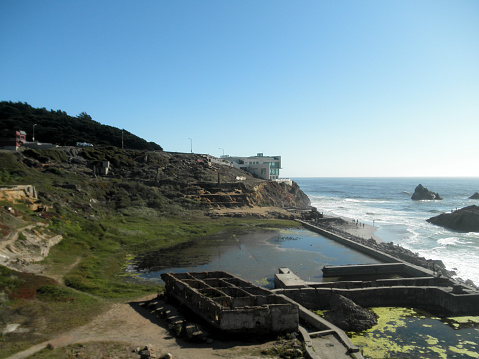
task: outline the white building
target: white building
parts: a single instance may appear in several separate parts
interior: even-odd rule
[[[221,158],[228,161],[232,162],[234,167],[247,171],[261,178],[269,180],[277,180],[279,177],[279,171],[281,168],[281,156],[264,156],[263,153],[258,153],[257,156],[244,157],[228,156],[222,156]]]

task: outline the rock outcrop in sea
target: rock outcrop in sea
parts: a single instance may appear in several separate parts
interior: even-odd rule
[[[479,206],[473,205],[448,213],[444,213],[434,217],[428,219],[427,222],[447,228],[463,232],[479,232]]]
[[[470,195],[469,199],[479,199],[479,193],[477,192],[475,192],[471,197]]]
[[[415,191],[410,199],[415,200],[442,200],[442,199],[438,193],[435,193],[422,186],[422,184],[419,184],[415,189]]]

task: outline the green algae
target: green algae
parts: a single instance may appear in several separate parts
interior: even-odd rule
[[[448,347],[449,351],[459,354],[464,357],[467,356],[473,358],[479,358],[479,353],[475,352],[465,349],[452,346],[450,346]]]
[[[464,329],[464,324],[476,329],[478,317],[467,317],[441,318],[435,317],[426,312],[407,308],[397,308],[385,307],[383,308],[370,308],[379,316],[377,325],[361,333],[348,333],[353,343],[359,347],[366,358],[384,358],[388,357],[409,358],[417,357],[454,358],[458,357],[465,358],[479,358],[478,345],[475,341],[474,329]],[[467,336],[469,340],[460,340],[461,334],[454,332],[459,329],[463,335]],[[450,333],[444,337],[445,332]]]
[[[448,317],[448,321],[449,320],[456,322],[460,324],[465,324],[470,323],[479,324],[479,316],[464,316],[460,317]]]
[[[395,333],[397,328],[406,326],[406,322],[404,319],[407,315],[411,315],[414,311],[408,308],[402,308],[383,307],[379,308],[371,308],[378,316],[378,324],[370,329],[358,334],[351,335],[351,341],[360,348],[366,357],[377,358],[383,358],[387,357],[392,353],[407,353],[412,350],[415,346],[411,345],[400,345],[399,343],[395,342],[393,336],[389,333]]]
[[[426,335],[427,338],[424,340],[430,345],[436,345],[439,341],[438,339],[433,337],[429,335]]]

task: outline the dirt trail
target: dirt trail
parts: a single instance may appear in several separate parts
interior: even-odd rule
[[[232,358],[255,359],[264,358],[259,352],[266,348],[271,348],[272,342],[257,344],[238,342],[230,342],[214,341],[210,344],[194,344],[172,337],[165,327],[167,323],[150,314],[138,304],[144,301],[151,299],[156,295],[153,295],[134,302],[114,304],[111,309],[95,318],[92,322],[50,340],[34,346],[22,352],[17,353],[6,359],[22,359],[30,357],[50,344],[55,348],[63,347],[76,343],[99,342],[120,342],[130,344],[130,349],[117,359],[140,358],[132,350],[138,347],[142,348],[146,345],[151,345],[158,359],[167,353],[171,353],[175,359],[187,359],[196,358],[200,359],[215,358]],[[102,355],[99,351],[98,358]]]

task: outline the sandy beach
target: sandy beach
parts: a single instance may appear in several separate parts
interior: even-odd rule
[[[345,217],[340,217],[326,216],[318,223],[326,224],[335,229],[339,231],[342,231],[350,234],[364,239],[368,239],[372,238],[378,242],[382,242],[382,240],[374,234],[378,228],[373,226],[363,223],[359,220],[357,220]]]

